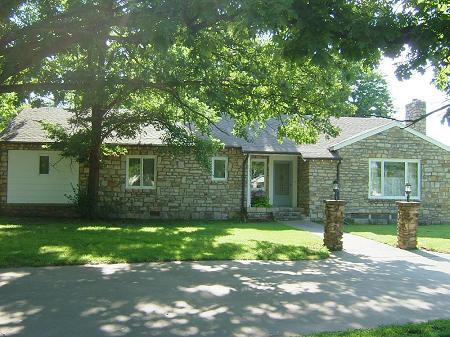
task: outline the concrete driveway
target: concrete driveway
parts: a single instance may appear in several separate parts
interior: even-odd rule
[[[324,261],[274,262],[183,262],[7,269],[0,269],[0,336],[67,337],[132,336],[291,336],[318,331],[368,327],[384,324],[444,318],[450,318],[450,255],[423,252],[406,252],[359,237],[345,235],[345,250]],[[321,232],[317,226],[304,224],[311,231]]]

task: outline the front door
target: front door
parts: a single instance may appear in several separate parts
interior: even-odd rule
[[[292,161],[274,161],[273,166],[273,189],[273,205],[277,207],[292,207]]]

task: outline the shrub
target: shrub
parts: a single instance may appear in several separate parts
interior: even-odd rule
[[[72,202],[72,203],[77,209],[81,217],[87,217],[90,211],[88,198],[87,197],[87,193],[85,189],[80,188],[79,184],[76,187],[72,185],[72,187],[73,193],[69,195],[67,194],[65,195],[67,199]]]
[[[269,203],[269,198],[265,196],[253,196],[252,200],[251,201],[251,206],[254,207],[270,208],[271,206],[270,201]]]

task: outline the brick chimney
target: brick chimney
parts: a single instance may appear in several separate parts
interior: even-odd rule
[[[426,114],[426,103],[423,101],[417,99],[413,99],[411,103],[410,103],[405,106],[406,112],[406,125],[409,125],[411,120],[415,120]],[[413,129],[424,134],[426,134],[426,117],[410,126]]]

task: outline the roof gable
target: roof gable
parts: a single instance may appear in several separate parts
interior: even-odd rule
[[[362,132],[342,141],[337,143],[333,145],[328,148],[329,150],[334,151],[338,150],[342,148],[360,141],[372,136],[388,130],[394,127],[397,127],[418,137],[428,142],[445,150],[450,152],[450,147],[424,134],[409,127],[405,127],[405,125],[401,123],[396,121],[392,121],[391,123],[384,125]]]

